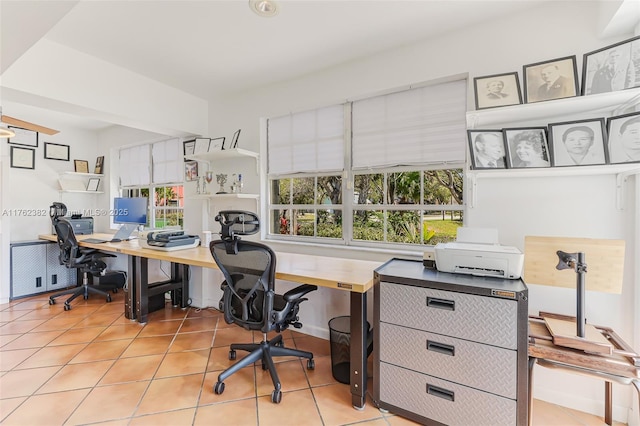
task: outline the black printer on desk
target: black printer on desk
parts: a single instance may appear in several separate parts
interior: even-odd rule
[[[73,215],[69,217],[63,217],[67,220],[72,224],[73,228],[74,234],[79,235],[84,235],[93,234],[94,225],[94,221],[93,217],[83,217],[80,215]],[[55,228],[53,232],[55,235]]]

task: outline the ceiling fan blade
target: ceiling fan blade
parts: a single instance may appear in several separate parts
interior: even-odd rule
[[[17,127],[49,135],[54,135],[60,132],[54,129],[49,128],[32,123],[14,118],[6,115],[1,115],[1,121],[7,124]]]

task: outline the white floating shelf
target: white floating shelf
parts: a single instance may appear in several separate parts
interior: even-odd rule
[[[60,190],[61,193],[76,193],[95,194],[101,194],[105,192],[101,191],[96,191],[78,190]]]
[[[258,199],[260,194],[240,193],[230,193],[228,194],[198,194],[190,196],[186,198],[193,199]]]
[[[234,148],[236,149],[220,150],[204,153],[188,155],[185,155],[185,159],[190,160],[208,161],[212,161],[246,157],[258,159],[259,154],[255,152],[238,148]]]
[[[105,176],[104,174],[84,173],[67,171],[59,173],[61,174],[61,175],[74,177],[96,177],[100,178]]]

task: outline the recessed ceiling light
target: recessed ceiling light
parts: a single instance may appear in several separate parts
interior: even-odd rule
[[[267,17],[272,17],[278,14],[279,10],[279,7],[277,2],[273,0],[250,0],[249,3],[251,10],[260,16]]]

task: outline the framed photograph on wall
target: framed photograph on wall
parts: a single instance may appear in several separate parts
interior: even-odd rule
[[[90,178],[88,181],[86,190],[89,191],[97,191],[99,186],[100,180],[99,178]]]
[[[196,161],[186,161],[185,164],[185,180],[188,181],[193,181],[198,180],[198,162]]]
[[[195,142],[194,154],[201,154],[206,153],[209,151],[210,139],[208,138],[197,138],[196,137]]]
[[[640,162],[640,112],[627,114],[608,118],[607,121],[608,147],[608,152],[610,163],[614,164],[623,163],[631,163]]]
[[[70,146],[66,145],[46,142],[44,144],[44,158],[63,161],[70,161]]]
[[[98,156],[96,160],[96,166],[95,164],[94,174],[103,174],[104,172],[104,156]]]
[[[10,152],[10,165],[12,168],[35,169],[35,150],[28,148],[24,148],[12,146]]]
[[[7,127],[14,131],[15,136],[8,139],[8,143],[16,145],[20,145],[32,147],[38,147],[38,132],[30,130],[12,126]]]
[[[523,66],[523,71],[525,98],[525,103],[531,103],[577,96],[579,93],[576,60],[576,55],[565,57]]]
[[[234,134],[231,141],[229,149],[233,149],[237,148],[239,136],[241,131],[241,129],[238,129]]]
[[[210,153],[212,151],[224,150],[225,137],[221,137],[217,138],[212,138],[210,142],[209,149]]]
[[[505,169],[507,165],[504,137],[501,129],[495,130],[467,130],[470,151],[472,169]]]
[[[476,110],[513,105],[522,104],[522,98],[519,80],[517,72],[478,77],[474,77],[474,84],[475,102]]]
[[[569,166],[602,165],[607,163],[605,121],[603,117],[599,119],[593,119],[549,124],[549,145],[550,147],[552,166]]]
[[[550,167],[550,163],[548,149],[545,127],[534,127],[530,128],[515,128],[503,129],[503,132],[507,150],[507,162],[509,168],[533,168]]]
[[[88,161],[84,160],[74,160],[74,171],[78,173],[89,173]]]
[[[195,140],[190,140],[188,141],[184,141],[183,144],[183,153],[185,156],[189,155],[193,155],[195,152]]]
[[[583,60],[582,81],[582,95],[586,95],[610,92],[632,88],[640,86],[640,36],[639,36],[584,54]]]

